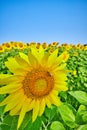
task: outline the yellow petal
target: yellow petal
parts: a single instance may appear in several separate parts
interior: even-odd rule
[[[36,99],[33,109],[32,121],[33,123],[36,119],[39,113],[40,105],[40,101],[37,99]]]
[[[61,70],[62,68],[66,66],[66,65],[65,63],[63,67],[63,63],[62,65],[59,64],[66,62],[68,60],[69,56],[70,55],[66,52],[68,51],[66,51],[64,52],[55,59],[54,64],[51,68],[51,69],[54,73],[56,70],[57,68],[57,70]],[[63,71],[68,72],[66,70]],[[59,67],[57,66],[60,65]]]
[[[14,100],[9,101],[9,102],[6,106],[4,112],[6,112],[10,110],[16,106],[18,103],[19,105],[20,100],[21,102],[22,93],[20,91],[20,93],[16,95],[13,99]]]
[[[28,56],[25,54],[21,52],[19,52],[20,57],[24,59],[25,60],[27,60],[25,61],[29,63]]]
[[[22,106],[24,103],[26,97],[24,95],[21,97],[19,97],[20,102],[12,109],[11,108],[10,114],[11,116],[15,115],[19,112],[22,107]],[[21,101],[21,99],[22,99],[22,100]]]
[[[48,53],[44,54],[44,55],[42,59],[42,65],[45,65],[46,67],[46,62],[47,62],[49,57],[49,53]]]
[[[17,75],[26,76],[26,75],[28,71],[23,69],[24,68],[16,68],[18,69],[14,70],[14,75]]]
[[[55,80],[54,85],[58,84],[56,85],[62,85],[66,86],[67,84],[67,82],[63,80],[64,81],[60,80],[56,79],[58,80]]]
[[[13,93],[8,96],[1,102],[0,101],[0,106],[2,106],[9,103],[9,102],[13,102],[11,101],[15,100],[16,97],[18,97],[21,91],[17,92],[17,91]]]
[[[68,60],[69,56],[68,52],[66,50],[64,53],[63,62],[66,62]]]
[[[62,62],[66,62],[68,60],[69,56],[68,52],[66,51],[65,51],[60,55],[59,55],[55,61],[56,64],[60,64]]]
[[[28,111],[32,110],[35,104],[35,100],[31,100],[33,101],[30,101],[29,106],[28,104],[27,111]]]
[[[31,51],[33,56],[37,59],[40,64],[44,55],[44,50],[42,46],[41,45],[39,49],[37,49],[33,47],[31,47]]]
[[[0,77],[0,84],[6,85],[4,84],[14,83],[12,82],[17,83],[23,82],[21,81],[25,78],[21,76],[16,76],[18,75],[14,76],[16,75],[11,75],[11,76],[4,78],[1,79]]]
[[[20,101],[16,99],[17,100],[12,102],[8,104],[7,104],[4,110],[4,113],[10,110],[16,106]]]
[[[45,109],[45,101],[44,97],[41,101],[40,106],[39,115],[41,116],[43,113]]]
[[[49,57],[46,65],[49,67],[52,67],[50,66],[54,65],[55,61],[57,57],[58,51],[58,49],[56,49]]]
[[[14,70],[21,67],[19,65],[16,61],[15,58],[10,57],[9,59],[8,57],[8,61],[5,62],[5,64],[10,71],[14,73]]]
[[[51,99],[52,103],[53,104],[57,106],[59,106],[61,102],[60,101],[59,97],[55,95],[51,92],[51,94],[49,95]]]
[[[19,128],[22,122],[27,111],[27,100],[26,98],[23,104],[22,109],[21,109],[18,121],[17,130]]]
[[[39,60],[39,54],[36,48],[32,47],[31,48],[31,52],[34,57]]]
[[[27,61],[22,58],[18,56],[15,56],[15,60],[16,60],[18,64],[27,70],[29,69],[29,66],[28,62],[25,62]]]
[[[42,59],[44,56],[44,50],[42,46],[40,46],[39,51],[39,60],[41,64]]]
[[[8,78],[9,76],[9,78],[13,75],[7,74],[0,74],[0,79]]]
[[[53,68],[53,72],[56,73],[54,72],[61,70],[59,71],[63,71],[65,69],[66,65],[66,63],[65,63],[61,64],[62,65],[55,67],[57,68]]]
[[[53,91],[49,92],[56,96],[58,95],[58,91],[53,89],[51,90]]]
[[[0,94],[5,94],[14,92],[22,87],[22,84],[10,84],[8,85],[7,85],[3,87],[0,88]]]
[[[56,72],[55,72],[54,76],[54,80],[57,81],[61,81],[62,82],[66,80],[67,80],[67,78],[66,74],[60,71]]]
[[[38,61],[35,56],[34,57],[30,51],[28,54],[28,57],[31,64],[32,66],[33,64],[33,68],[35,65],[35,68],[38,64]]]
[[[67,91],[68,89],[68,87],[64,85],[58,84],[57,83],[54,87],[55,90],[62,91]]]
[[[50,109],[51,105],[51,100],[49,99],[49,95],[45,97],[45,102],[46,104]]]
[[[7,59],[9,60],[5,62],[5,64],[9,70],[15,74],[17,74],[24,75],[22,74],[27,71],[26,70],[25,68],[21,68],[23,67],[19,65],[15,59],[16,58],[11,58],[13,57]]]

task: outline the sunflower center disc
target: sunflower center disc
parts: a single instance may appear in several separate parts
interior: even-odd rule
[[[45,79],[37,79],[35,83],[35,86],[37,90],[42,90],[42,91],[47,87],[47,83]]]
[[[38,70],[33,70],[30,72],[28,72],[26,76],[25,77],[25,78],[23,82],[23,86],[24,92],[28,98],[29,97],[32,96],[33,98],[33,96],[37,97],[41,97],[46,95],[49,94],[52,89],[54,85],[54,81],[53,76],[48,72],[40,69]]]

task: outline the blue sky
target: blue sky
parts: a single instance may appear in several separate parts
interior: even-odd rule
[[[87,0],[0,0],[0,43],[12,41],[16,41],[31,42],[33,41],[38,42],[45,42],[50,43],[56,41],[60,42],[61,43],[71,43],[75,44],[79,43],[86,44],[87,42]]]

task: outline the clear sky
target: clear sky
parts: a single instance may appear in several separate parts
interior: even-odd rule
[[[0,0],[0,43],[12,41],[16,41],[31,42],[33,41],[38,42],[45,42],[50,43],[56,41],[62,43],[72,43],[74,44],[79,43],[86,44],[87,42],[87,0]]]

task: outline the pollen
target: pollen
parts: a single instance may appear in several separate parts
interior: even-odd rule
[[[30,72],[28,72],[24,80],[23,81],[23,88],[24,92],[27,97],[33,97],[31,98],[36,97],[37,98],[42,97],[49,94],[53,88],[54,84],[54,80],[52,75],[47,71],[40,69],[38,70],[33,70]]]

